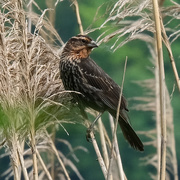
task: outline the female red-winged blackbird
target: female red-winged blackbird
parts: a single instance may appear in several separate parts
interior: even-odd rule
[[[89,37],[85,35],[80,35],[70,38],[66,44],[62,52],[60,59],[60,74],[65,90],[72,90],[72,96],[78,103],[80,108],[90,107],[97,111],[102,112],[107,111],[114,117],[116,117],[117,108],[118,104],[120,91],[120,87],[97,65],[89,56],[93,48],[98,47],[94,41]],[[122,96],[120,109],[119,122],[121,128],[124,136],[133,148],[143,152],[144,149],[143,144],[129,123],[126,113],[127,109],[127,104],[124,96]]]

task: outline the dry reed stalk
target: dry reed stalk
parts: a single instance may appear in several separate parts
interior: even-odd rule
[[[77,22],[79,26],[80,34],[82,34],[83,36],[84,33],[81,19],[80,14],[78,2],[77,0],[72,0],[73,4],[75,7],[76,14],[77,20]]]
[[[122,173],[124,177],[123,176],[124,180],[127,180],[126,174],[124,173],[123,166],[121,159],[120,152],[119,153],[119,148],[116,147],[119,147],[117,139],[117,135],[115,133],[116,138],[115,136],[115,149],[114,156],[117,162],[118,169],[121,171],[117,173],[121,174],[117,177],[120,178],[118,177],[122,174],[120,173]],[[111,127],[112,135],[114,131],[114,121],[113,117],[109,114],[109,118]]]
[[[44,162],[43,163],[43,159],[42,159],[40,154],[38,150],[36,149],[37,156],[41,164],[41,165],[43,168],[49,180],[53,180],[54,178],[53,179],[52,174],[50,174]],[[53,161],[53,163],[54,163],[54,162]]]
[[[22,148],[19,143],[19,141],[17,145],[17,150],[19,159],[23,173],[23,176],[25,180],[29,180],[27,169],[26,169],[24,160]],[[23,145],[24,147],[24,143],[23,141]]]
[[[160,149],[161,145],[161,126],[160,109],[160,105],[159,90],[160,90],[159,85],[160,87],[159,82],[159,75],[158,64],[158,60],[159,59],[155,58],[155,88],[156,86],[155,91],[155,95],[156,99],[155,97],[156,105],[155,103],[156,111],[155,109],[156,117],[156,126],[157,142],[157,177],[159,180],[160,176],[160,170],[161,154],[161,147]]]
[[[52,164],[51,169],[51,176],[53,180],[55,177],[55,172],[54,174],[55,170],[55,157],[53,153],[51,155],[51,166]],[[55,145],[55,139],[56,133],[55,126],[53,126],[52,129],[52,140]]]
[[[120,106],[121,102],[122,93],[125,77],[126,68],[127,62],[127,56],[126,58],[124,68],[123,77],[121,87],[120,96],[117,108],[117,111],[115,123],[113,134],[112,143],[110,156],[110,160],[109,164],[108,171],[107,179],[109,180],[111,176],[111,170],[113,159],[113,154],[114,148],[115,148],[118,164],[118,168],[120,177],[118,177],[122,180],[124,180],[124,173],[121,160],[120,154],[117,142],[117,138],[116,135],[118,122],[120,110]]]
[[[35,136],[34,127],[31,129],[30,135],[31,133],[31,140],[30,138],[31,142],[31,149],[32,153],[33,167],[33,178],[34,180],[38,180],[38,167],[37,163],[36,146]]]
[[[48,9],[53,9],[49,11],[48,18],[51,23],[54,28],[55,26],[55,22],[56,12],[57,11],[53,10],[54,6],[54,2],[52,1],[46,0],[46,4]],[[53,179],[55,178],[55,158],[54,153],[51,153],[50,155],[51,163],[51,178],[50,175],[47,173],[49,173],[46,169],[45,171],[48,177]],[[53,143],[55,144],[55,139],[56,133],[55,126],[52,126],[51,129],[52,133],[52,137],[51,135]],[[48,42],[51,42],[49,43],[53,44],[52,39],[53,41],[53,33],[49,32],[51,33],[48,34],[49,36],[45,38],[48,39],[47,43]],[[42,167],[46,168],[45,166]]]
[[[67,179],[70,180],[70,178],[67,170],[66,169],[66,168],[61,158],[60,157],[58,152],[51,138],[47,132],[46,133],[47,138],[48,136],[50,146],[54,152],[62,168]]]
[[[19,159],[17,151],[17,137],[15,133],[14,135],[10,141],[12,140],[12,142],[8,142],[9,149],[10,153],[10,157],[13,169],[14,174],[14,178],[15,180],[19,180],[20,178],[19,169],[20,165],[19,167],[20,163],[19,165]]]
[[[106,168],[109,166],[108,152],[107,149],[105,138],[104,130],[102,120],[103,119],[99,118],[98,123],[100,138],[101,144],[103,157]]]
[[[96,140],[94,135],[93,132],[90,132],[90,135],[94,149],[96,153],[99,164],[102,171],[105,179],[107,179],[107,169],[103,159],[100,151]]]
[[[160,105],[159,103],[160,108],[160,112],[161,128],[161,142],[160,167],[160,175],[159,179],[161,180],[165,180],[166,174],[166,116],[165,97],[165,84],[164,65],[163,60],[162,43],[161,30],[160,13],[159,9],[158,2],[157,0],[152,0],[153,4],[154,17],[155,21],[156,34],[157,50],[158,59],[159,85],[159,93]]]

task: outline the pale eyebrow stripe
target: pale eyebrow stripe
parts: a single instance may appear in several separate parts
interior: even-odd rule
[[[74,39],[78,40],[79,38],[82,39],[90,41],[89,40],[91,41],[92,40],[87,37],[79,36],[80,37],[74,36],[70,39]]]

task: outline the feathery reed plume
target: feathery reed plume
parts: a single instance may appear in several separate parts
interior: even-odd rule
[[[49,46],[39,34],[41,31],[45,32],[43,24],[45,24],[45,27],[50,29],[50,23],[44,19],[45,10],[39,18],[31,12],[26,12],[23,8],[25,4],[21,1],[13,1],[9,2],[5,1],[1,2],[2,10],[0,13],[0,21],[1,25],[0,30],[0,115],[1,113],[0,122],[1,135],[3,142],[3,146],[9,150],[13,172],[7,171],[2,175],[10,177],[14,175],[14,179],[21,179],[21,171],[22,169],[24,179],[37,179],[46,175],[51,179],[46,166],[41,156],[42,151],[40,147],[39,142],[47,144],[45,153],[47,153],[53,146],[54,154],[60,153],[46,136],[46,128],[53,124],[59,124],[63,127],[62,123],[69,123],[72,121],[66,121],[67,113],[67,107],[62,106],[62,101],[68,100],[59,76],[59,59],[57,48]],[[62,161],[62,167],[65,160],[67,165],[70,166],[79,177],[83,179],[78,171],[70,160],[69,160],[61,153],[61,156],[58,155],[58,159]],[[26,20],[27,16],[31,17],[33,23],[35,27],[34,34],[29,33]],[[64,165],[64,168],[55,175],[64,175],[70,179]],[[55,31],[51,31],[52,34],[57,37],[57,33]],[[31,151],[25,147],[27,143],[30,147]],[[27,168],[31,168],[33,171],[27,171]],[[28,154],[28,159],[23,156]],[[63,43],[59,37],[60,43],[63,44]]]

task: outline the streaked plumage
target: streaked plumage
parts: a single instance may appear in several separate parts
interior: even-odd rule
[[[90,107],[100,112],[108,111],[112,116],[116,117],[116,114],[119,97],[120,91],[120,87],[92,60],[89,56],[93,48],[98,47],[95,43],[90,37],[83,35],[79,35],[71,38],[66,44],[64,48],[61,56],[60,65],[60,75],[63,83],[66,90],[77,91],[71,93],[74,99],[79,103],[80,107]],[[138,150],[143,151],[144,149],[143,145],[141,141],[134,131],[129,123],[126,113],[128,110],[126,100],[122,95],[121,102],[119,121],[120,126],[125,137],[132,147]]]

